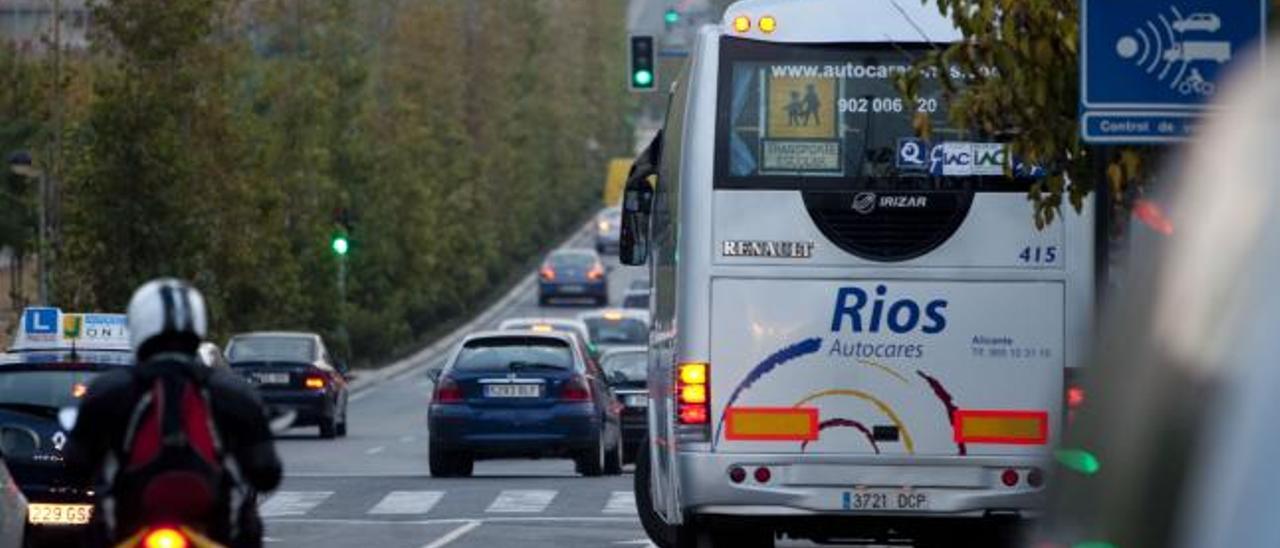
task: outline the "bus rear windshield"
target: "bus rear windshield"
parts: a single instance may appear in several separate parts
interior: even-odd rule
[[[722,46],[718,99],[716,185],[720,188],[791,188],[809,190],[837,190],[872,187],[943,189],[976,177],[952,172],[946,178],[932,164],[933,144],[916,138],[912,119],[919,114],[931,120],[933,143],[966,143],[963,133],[953,128],[947,117],[948,106],[937,75],[923,75],[915,99],[906,99],[897,88],[898,76],[909,70],[929,46],[921,44],[778,44],[725,37]],[[994,169],[1003,176],[1003,164]],[[953,68],[953,76],[963,76]]]

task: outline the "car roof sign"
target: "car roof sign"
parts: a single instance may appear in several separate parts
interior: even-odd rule
[[[14,352],[62,350],[105,350],[128,351],[130,347],[126,316],[122,314],[90,313],[67,313],[52,307],[32,307],[24,310],[14,341],[9,350]]]

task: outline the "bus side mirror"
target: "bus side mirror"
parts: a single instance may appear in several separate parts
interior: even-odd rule
[[[634,266],[646,264],[649,253],[649,218],[651,210],[653,192],[647,181],[642,180],[639,185],[629,185],[624,193],[622,219],[619,237],[619,257],[622,264]]]
[[[632,165],[624,188],[622,208],[622,220],[619,237],[619,257],[622,264],[636,266],[646,264],[649,253],[650,224],[649,220],[652,209],[654,187],[648,179],[651,175],[656,177],[661,161],[661,153],[663,130],[659,130]]]

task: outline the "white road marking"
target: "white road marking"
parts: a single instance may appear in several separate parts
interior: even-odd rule
[[[456,540],[482,524],[482,521],[471,521],[462,525],[434,541],[423,546],[423,548],[440,548]]]
[[[503,490],[485,511],[491,513],[536,513],[544,511],[556,496],[557,491],[553,490]]]
[[[411,435],[402,436],[399,440],[402,443],[411,443],[417,440],[416,436]]]
[[[643,546],[652,548],[656,548],[656,545],[646,538],[647,539],[640,539],[625,541],[616,541],[611,544],[615,545],[632,545]]]
[[[383,446],[378,446],[369,449],[364,452],[368,455],[374,455],[382,452],[386,448]]]
[[[603,511],[606,514],[624,514],[637,515],[637,511],[635,499],[633,491],[613,491]]]
[[[266,500],[260,507],[260,514],[264,517],[293,516],[303,516],[333,495],[333,491],[279,491]]]
[[[427,514],[443,497],[445,493],[441,491],[391,491],[367,513],[372,514]]]

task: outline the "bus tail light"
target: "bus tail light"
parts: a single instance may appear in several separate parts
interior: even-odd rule
[[[702,362],[682,363],[677,367],[675,389],[678,402],[678,422],[684,433],[700,439],[707,439],[709,435],[710,412],[709,383],[709,364]]]
[[[1068,368],[1064,370],[1064,411],[1065,425],[1069,426],[1073,424],[1077,412],[1084,404],[1086,400],[1086,392],[1079,377],[1078,368]]]

